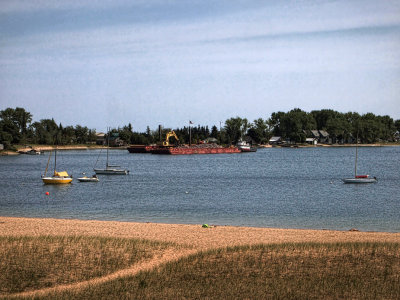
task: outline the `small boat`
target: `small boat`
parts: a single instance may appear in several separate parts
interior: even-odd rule
[[[46,176],[47,171],[51,156],[51,152],[50,151],[49,157],[45,171],[44,175],[42,175],[42,180],[44,184],[67,184],[72,182],[72,176],[69,175],[66,171],[58,172],[56,171],[57,155],[57,146],[55,150],[55,155],[54,172],[52,176]]]
[[[377,178],[376,177],[372,177],[369,175],[357,175],[357,169],[358,149],[358,136],[357,134],[357,138],[356,151],[355,160],[354,177],[352,178],[345,178],[341,180],[345,183],[357,184],[366,183],[375,183],[377,182]]]
[[[91,177],[84,176],[77,179],[80,181],[81,182],[98,182],[99,180],[96,174],[95,174]]]
[[[42,153],[38,150],[32,149],[26,152],[25,153],[25,154],[30,155],[39,155]]]
[[[106,168],[104,169],[97,169],[95,168],[93,169],[96,174],[107,175],[125,175],[129,174],[129,170],[119,168],[121,166],[111,165],[108,163],[109,159],[109,135],[110,133],[108,129],[107,140],[107,153]]]
[[[21,154],[34,155],[39,155],[42,153],[38,150],[32,149],[28,150],[21,150],[17,152]]]
[[[257,150],[257,148],[253,147],[248,143],[245,141],[242,140],[238,141],[237,145],[236,145],[238,149],[242,152],[256,152]]]
[[[345,183],[373,183],[377,182],[377,181],[376,177],[372,177],[369,175],[357,175],[353,178],[345,178],[341,180]]]

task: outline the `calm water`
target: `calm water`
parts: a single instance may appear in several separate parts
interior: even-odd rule
[[[132,173],[127,176],[99,176],[100,183],[80,183],[75,178],[72,185],[55,186],[43,185],[40,177],[46,166],[48,155],[32,156],[25,155],[0,157],[0,216],[46,217],[172,223],[232,225],[266,227],[328,229],[346,230],[356,228],[362,230],[399,232],[400,228],[400,147],[359,147],[359,173],[367,173],[378,177],[378,183],[366,185],[345,185],[339,179],[353,175],[355,148],[262,149],[255,153],[237,154],[170,156],[143,154],[130,154],[125,150],[110,150],[111,163],[127,167]],[[59,170],[65,169],[77,179],[83,171],[91,175],[100,150],[58,151]],[[105,152],[102,151],[97,167],[105,164]]]

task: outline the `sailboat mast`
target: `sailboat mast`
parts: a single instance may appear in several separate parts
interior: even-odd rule
[[[357,131],[356,144],[356,150],[355,165],[355,178],[357,175],[357,168],[358,152],[358,133]]]
[[[51,157],[52,152],[51,150],[49,156],[48,160],[44,174],[44,178],[46,176],[49,164]]]
[[[56,174],[56,169],[57,155],[57,146],[56,144],[55,153],[55,161],[54,170],[54,174]]]
[[[107,128],[107,133],[108,131],[107,136],[107,155],[106,164],[106,168],[108,168],[109,154],[109,142],[110,128]]]
[[[355,166],[355,178],[357,175],[357,166],[358,152],[358,145],[356,145],[356,151]]]

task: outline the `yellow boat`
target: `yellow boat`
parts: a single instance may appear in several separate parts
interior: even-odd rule
[[[44,184],[67,184],[72,182],[72,176],[69,175],[66,171],[58,172],[56,171],[57,153],[57,148],[56,146],[55,153],[55,160],[54,171],[53,176],[46,176],[47,171],[51,156],[51,151],[49,157],[45,171],[45,173],[42,177],[42,180]]]
[[[42,177],[42,181],[46,184],[64,184],[71,183],[73,179],[68,174],[66,171],[59,172],[55,171],[52,177]]]

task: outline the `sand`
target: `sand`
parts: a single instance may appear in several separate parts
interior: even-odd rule
[[[210,228],[202,228],[201,224],[195,225],[177,224],[143,223],[108,221],[96,221],[51,219],[0,217],[0,236],[17,236],[26,235],[30,236],[51,235],[80,235],[137,238],[142,238],[150,240],[167,241],[194,247],[195,249],[200,250],[230,246],[266,243],[305,242],[379,242],[400,242],[400,233],[348,231],[318,230],[287,229],[222,226],[217,226]]]

